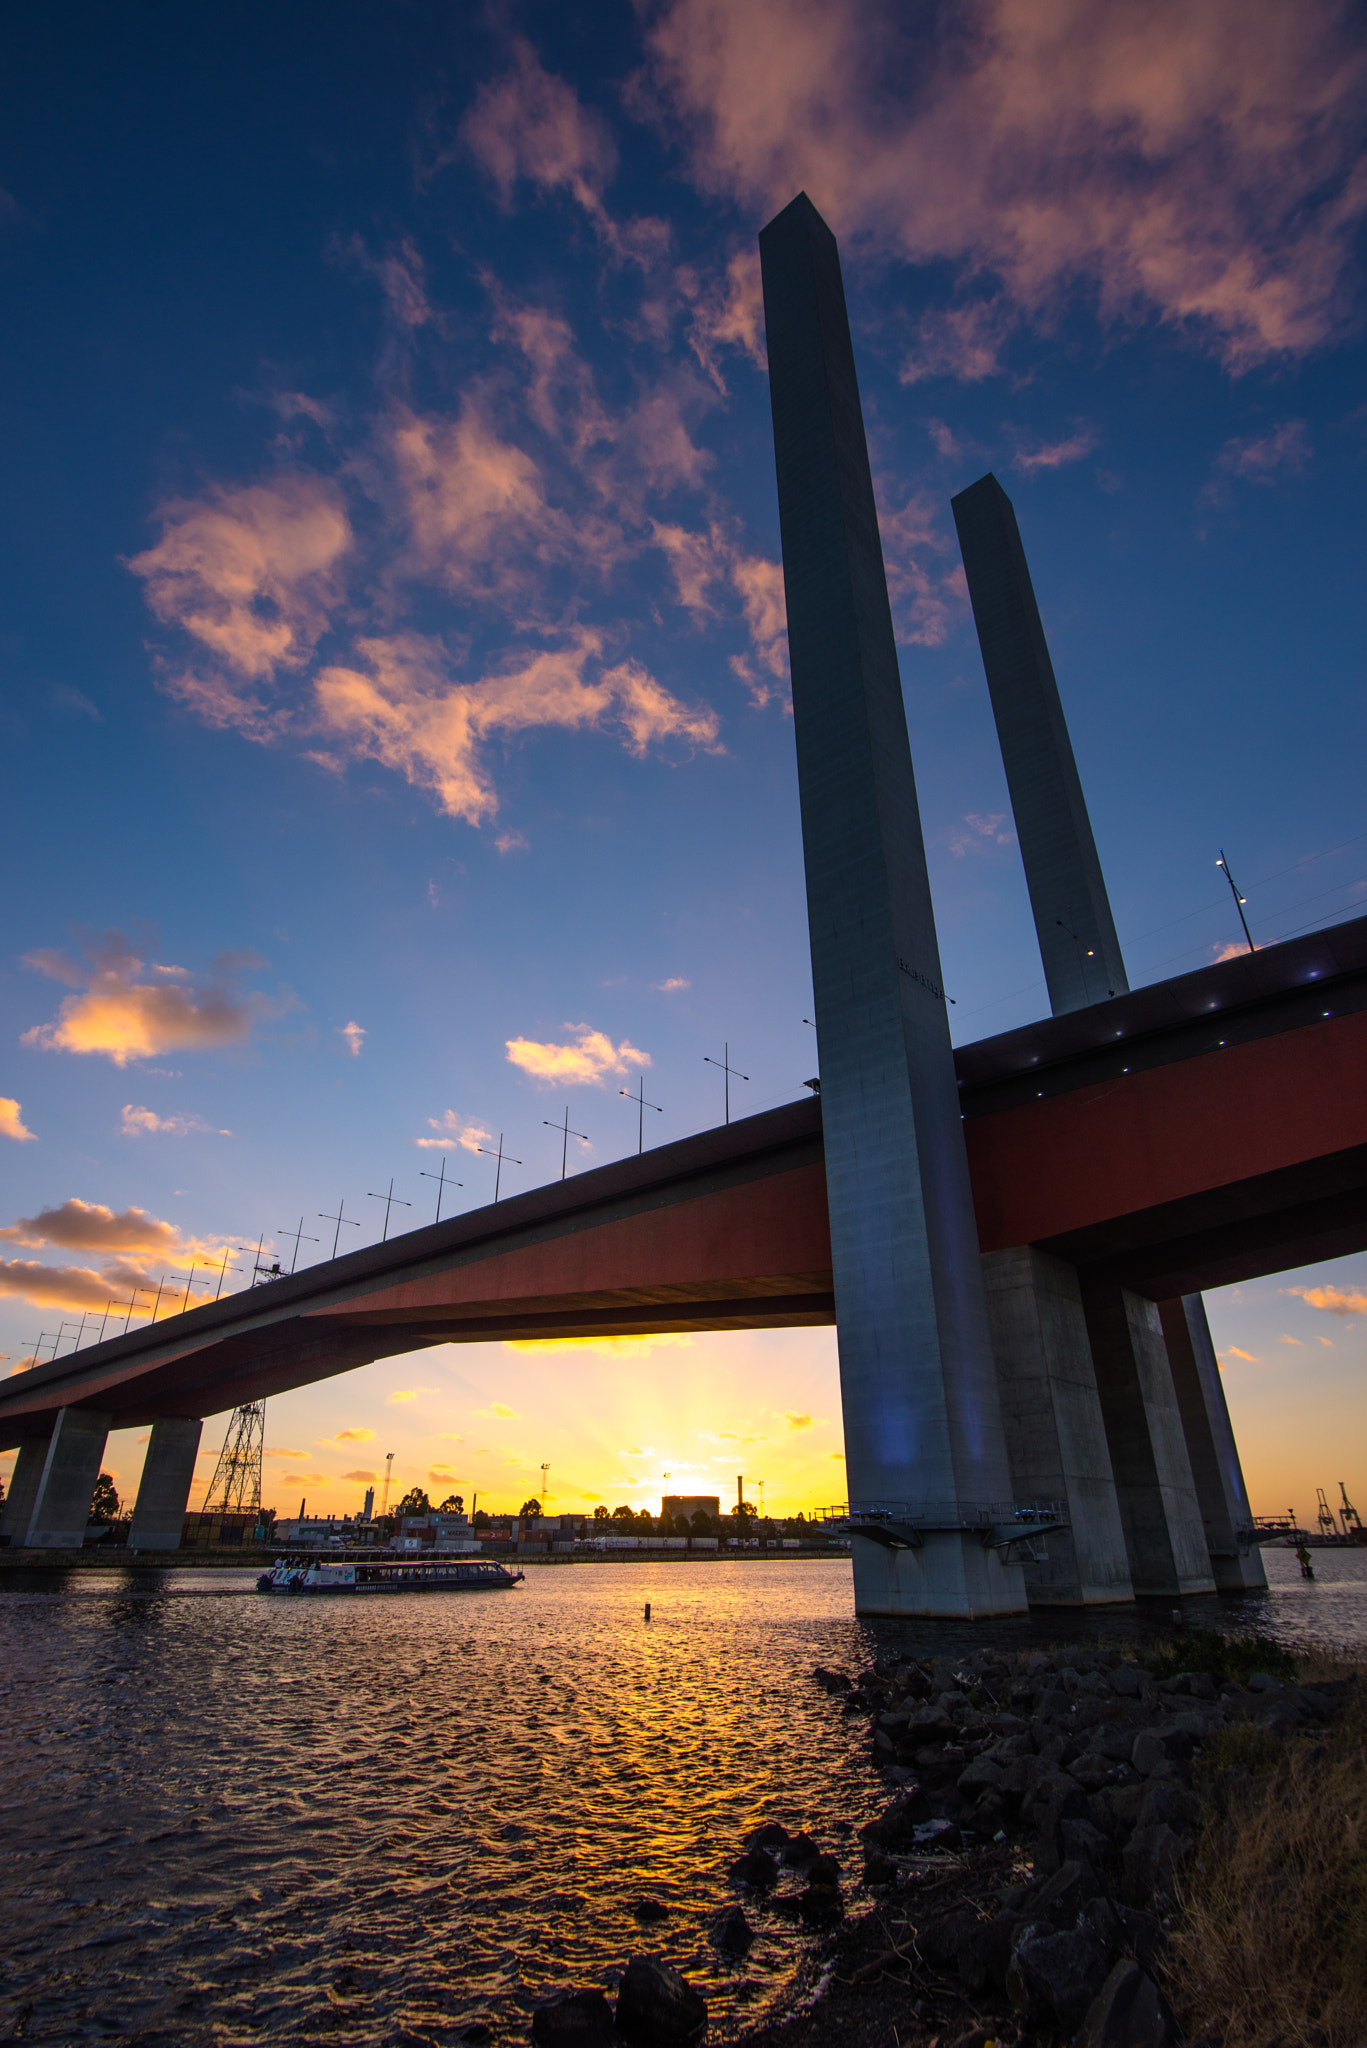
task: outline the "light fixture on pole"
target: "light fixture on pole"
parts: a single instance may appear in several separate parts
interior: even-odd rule
[[[344,1201],[339,1201],[339,1210],[335,1216],[322,1212],[318,1212],[319,1220],[333,1220],[337,1226],[334,1236],[334,1246],[332,1258],[336,1259],[340,1230],[344,1223],[347,1227],[360,1228],[359,1223],[351,1219],[346,1219],[344,1215]]]
[[[1256,951],[1244,910],[1246,900],[1240,892],[1229,868],[1223,848],[1221,849],[1216,864],[1223,872],[1232,892],[1246,941],[1250,952]]]
[[[643,1151],[643,1118],[644,1110],[647,1106],[657,1113],[663,1113],[661,1108],[646,1101],[643,1094],[643,1073],[638,1078],[638,1091],[635,1095],[631,1091],[619,1089],[619,1096],[636,1103],[638,1107],[638,1157]]]
[[[732,1069],[729,1064],[729,1044],[724,1044],[724,1055],[722,1063],[717,1062],[710,1056],[704,1056],[704,1062],[721,1068],[724,1074],[724,1099],[725,1123],[729,1126],[729,1081],[733,1073],[737,1078],[748,1082],[750,1077],[743,1074],[737,1069]]]
[[[420,1173],[420,1177],[438,1180],[438,1191],[435,1221],[439,1223],[441,1219],[440,1213],[445,1180],[445,1162],[443,1157],[440,1163],[441,1171],[438,1176],[434,1176],[424,1169]],[[453,1180],[453,1185],[463,1188],[463,1183]]]
[[[320,1241],[305,1235],[302,1231],[303,1215],[301,1214],[297,1230],[292,1232],[282,1229],[278,1234],[293,1240],[295,1249],[292,1258],[290,1271],[291,1276],[295,1273],[300,1242],[304,1241],[315,1243]]]
[[[225,1247],[222,1261],[220,1266],[219,1279],[215,1294],[215,1300],[220,1298],[223,1281],[227,1270],[240,1271],[241,1269],[228,1267],[227,1262],[231,1252],[241,1252],[245,1247]],[[156,1320],[156,1305],[154,1305],[152,1320]],[[157,1304],[160,1298],[161,1284],[158,1289]]]
[[[562,1181],[567,1177],[567,1150],[568,1136],[573,1135],[582,1142],[589,1143],[586,1134],[571,1131],[568,1125],[568,1107],[565,1108],[563,1124],[556,1124],[543,1119],[543,1127],[555,1129],[562,1133]]]
[[[493,1150],[481,1146],[477,1148],[484,1155],[497,1157],[494,1204],[500,1200],[501,1168],[506,1158],[509,1163],[523,1165],[522,1161],[504,1153],[503,1148],[503,1133],[499,1133],[497,1149]]]
[[[384,1201],[386,1206],[384,1225],[382,1235],[382,1243],[387,1241],[387,1230],[392,1206],[396,1205],[412,1207],[412,1204],[400,1198],[392,1197],[393,1178],[392,1176],[386,1194],[379,1194],[372,1191],[368,1191],[367,1198]]]

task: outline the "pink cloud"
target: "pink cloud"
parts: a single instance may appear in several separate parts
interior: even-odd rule
[[[144,582],[147,601],[156,619],[190,634],[218,665],[207,675],[172,676],[166,685],[210,723],[228,724],[263,737],[270,719],[255,692],[241,687],[268,681],[281,668],[298,669],[308,662],[340,594],[339,568],[353,541],[338,485],[315,475],[282,475],[269,483],[213,490],[200,499],[175,501],[162,508],[162,540],[127,564]]]
[[[483,749],[489,738],[546,726],[616,728],[630,752],[642,756],[652,744],[675,738],[709,750],[716,746],[719,723],[712,710],[682,705],[639,664],[629,661],[588,674],[602,652],[600,636],[582,629],[569,646],[515,658],[512,664],[473,683],[455,682],[441,645],[409,633],[357,642],[364,668],[329,666],[316,679],[315,691],[319,720],[332,738],[354,756],[373,758],[434,795],[441,809],[476,826],[496,813],[498,801]]]
[[[519,37],[513,45],[513,64],[507,73],[482,88],[460,131],[463,142],[498,187],[504,206],[510,205],[516,183],[526,179],[545,193],[564,190],[591,214],[601,211],[601,192],[615,170],[616,152],[603,119],[583,107],[571,85],[544,70],[529,43]]]
[[[923,14],[868,0],[667,0],[649,30],[654,90],[685,140],[698,186],[759,211],[772,211],[804,187],[842,235],[862,236],[915,262],[950,261],[963,279],[995,275],[1014,307],[1048,320],[1078,281],[1091,285],[1105,319],[1151,315],[1202,334],[1231,369],[1321,345],[1345,324],[1350,245],[1367,203],[1360,159],[1365,56],[1349,10],[1331,0],[1143,0],[992,0],[948,17],[936,43]]]
[[[1095,450],[1099,438],[1093,429],[1083,427],[1055,441],[1036,441],[1019,445],[1011,459],[1013,467],[1027,475],[1043,470],[1053,470],[1084,459]]]
[[[454,1149],[458,1147],[475,1154],[479,1153],[482,1147],[493,1142],[493,1134],[485,1128],[449,1109],[438,1119],[427,1119],[429,1128],[440,1134],[434,1138],[419,1138],[413,1141],[419,1149]]]
[[[1269,481],[1280,470],[1302,471],[1308,465],[1311,453],[1305,420],[1290,418],[1264,436],[1229,440],[1216,459],[1216,468],[1229,475],[1260,482]]]
[[[520,1037],[506,1042],[506,1059],[540,1081],[558,1085],[594,1085],[603,1087],[608,1076],[626,1075],[633,1068],[651,1066],[651,1057],[624,1040],[616,1046],[606,1034],[585,1024],[565,1026],[574,1036],[572,1043],[538,1042]]]
[[[20,1102],[15,1098],[0,1097],[0,1136],[16,1142],[33,1142],[36,1135],[26,1128],[22,1121]]]

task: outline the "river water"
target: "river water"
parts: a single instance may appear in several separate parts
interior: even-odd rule
[[[276,2039],[447,2047],[481,2021],[499,2045],[525,2042],[536,2001],[567,1983],[608,1983],[633,1952],[663,1953],[707,1992],[717,2040],[762,2017],[793,1976],[803,1936],[767,1912],[744,1964],[727,1965],[705,1940],[709,1917],[731,1898],[723,1874],[747,1829],[769,1817],[808,1830],[858,1871],[851,1833],[881,1802],[864,1724],[810,1682],[814,1663],[858,1665],[886,1643],[950,1653],[967,1643],[1053,1641],[1069,1634],[1139,1636],[1168,1620],[1121,1609],[1101,1617],[952,1628],[855,1620],[846,1561],[755,1562],[538,1568],[513,1592],[325,1600],[263,1598],[238,1570],[0,1573],[0,1860],[6,1895],[0,2041],[221,2048]],[[1288,1640],[1367,1648],[1367,1552],[1316,1552],[1317,1581],[1305,1585],[1288,1553],[1269,1552],[1269,1596],[1188,1604],[1189,1619],[1261,1626]],[[647,1895],[670,1909],[661,1925],[641,1927],[632,1910]]]

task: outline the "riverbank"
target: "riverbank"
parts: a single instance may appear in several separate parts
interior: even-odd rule
[[[1229,2048],[1358,2048],[1367,2014],[1361,1957],[1365,1910],[1353,1829],[1367,1824],[1363,1697],[1357,1675],[1297,1661],[1269,1641],[1198,1631],[1141,1652],[1075,1650],[904,1660],[888,1654],[860,1673],[819,1668],[813,1680],[866,1724],[891,1803],[859,1832],[863,1872],[846,1872],[845,1920],[805,1962],[784,2017],[740,2037],[755,2048],[929,2048],[930,2043],[1029,2048],[1157,2048],[1186,2039]],[[787,1883],[785,1847],[776,1839],[746,1888],[771,1907]]]
[[[24,1549],[0,1551],[0,1573],[7,1569],[108,1572],[229,1569],[263,1571],[285,1556],[335,1560],[338,1554],[279,1545],[270,1548],[163,1552],[132,1552],[111,1546],[68,1550]],[[684,1552],[644,1548],[633,1552],[561,1555],[492,1550],[480,1553],[523,1570],[588,1565],[684,1564],[689,1565],[823,1563],[848,1561],[848,1552],[814,1549],[803,1553],[771,1549]],[[422,1561],[422,1553],[401,1553],[384,1550],[365,1554],[379,1561]],[[454,1553],[427,1553],[446,1557]]]

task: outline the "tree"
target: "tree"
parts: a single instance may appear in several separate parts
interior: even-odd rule
[[[607,1522],[610,1518],[609,1512],[605,1505],[600,1504],[593,1509],[593,1520],[598,1523]]]
[[[706,1537],[716,1533],[714,1522],[704,1509],[695,1511],[691,1519],[691,1526],[686,1526],[680,1530],[680,1533]]]
[[[611,1520],[621,1524],[633,1523],[637,1519],[633,1511],[628,1505],[620,1505],[612,1511]]]
[[[737,1520],[746,1524],[753,1522],[757,1517],[758,1512],[756,1506],[750,1502],[740,1501],[737,1505],[735,1512]]]
[[[439,1512],[460,1515],[464,1513],[464,1500],[462,1495],[452,1493],[441,1505]]]
[[[119,1511],[119,1497],[115,1489],[112,1477],[108,1472],[101,1472],[97,1478],[92,1497],[89,1520],[95,1523],[113,1523]]]
[[[542,1504],[537,1498],[530,1498],[523,1503],[519,1513],[519,1518],[539,1518],[542,1513]]]
[[[398,1517],[425,1515],[431,1511],[429,1497],[425,1491],[415,1485],[399,1502],[393,1512]]]
[[[472,1527],[476,1529],[488,1529],[491,1525],[490,1518],[485,1510],[476,1510],[472,1519]]]

